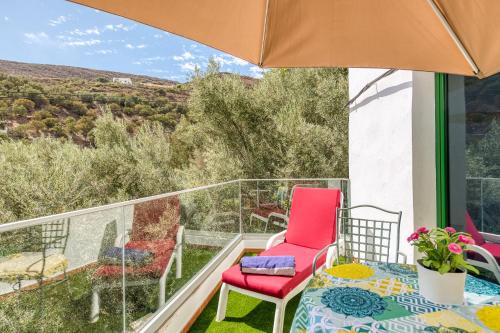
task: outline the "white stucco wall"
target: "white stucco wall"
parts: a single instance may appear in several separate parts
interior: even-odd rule
[[[406,242],[406,238],[418,225],[435,225],[435,215],[434,110],[434,76],[430,73],[418,73],[410,71],[399,71],[379,81],[361,96],[351,105],[349,123],[349,177],[351,181],[351,197],[352,205],[369,204],[395,211],[402,211],[400,250],[408,254],[410,262],[414,259],[413,250]],[[354,96],[369,82],[385,71],[377,69],[349,69],[349,96]]]

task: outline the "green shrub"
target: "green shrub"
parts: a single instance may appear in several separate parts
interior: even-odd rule
[[[103,83],[107,83],[111,81],[108,78],[104,77],[99,77],[95,80],[98,82]]]
[[[19,112],[33,111],[35,108],[35,102],[32,101],[32,100],[24,98],[18,98],[20,99],[16,99],[13,104],[13,108],[14,112],[18,113]]]
[[[109,111],[113,113],[117,113],[121,111],[121,106],[119,104],[115,103],[111,103],[107,105],[107,107],[109,110]]]
[[[79,101],[73,101],[68,105],[67,110],[77,115],[82,116],[86,114],[88,110],[86,105],[83,103]]]
[[[41,120],[52,117],[53,115],[52,113],[45,109],[43,110],[42,110],[34,112],[33,116],[35,120]]]

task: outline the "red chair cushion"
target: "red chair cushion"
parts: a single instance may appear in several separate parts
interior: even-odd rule
[[[286,235],[286,242],[297,245],[315,249],[321,249],[335,241],[336,233],[336,210],[340,205],[340,201],[341,193],[339,189],[313,188],[306,188],[296,187],[293,193],[288,228]]]
[[[499,264],[500,264],[500,244],[492,243],[485,243],[480,246],[490,252],[496,259]]]
[[[272,256],[287,255],[295,256],[296,268],[296,273],[294,277],[277,276],[259,275],[245,274],[241,273],[239,265],[235,265],[223,273],[222,277],[222,281],[233,286],[282,299],[293,289],[312,274],[312,265],[314,257],[318,252],[318,250],[285,243],[283,243],[261,253],[260,255]],[[323,255],[318,261],[318,266],[324,264],[326,255]]]
[[[154,278],[159,278],[163,273],[172,255],[175,244],[174,240],[160,240],[158,241],[134,241],[128,242],[125,246],[126,248],[149,251],[153,253],[154,257],[153,261],[147,265],[135,267],[131,266],[125,266],[125,271],[126,277],[135,278],[141,277]],[[118,278],[122,276],[122,265],[101,265],[94,273],[94,277],[99,278]]]
[[[486,243],[483,237],[478,231],[473,222],[473,221],[468,212],[466,212],[466,221],[465,232],[470,233],[477,246],[478,245],[480,246]]]

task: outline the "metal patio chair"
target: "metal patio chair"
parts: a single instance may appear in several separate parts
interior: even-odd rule
[[[22,286],[22,281],[36,280],[40,291],[41,301],[43,297],[43,288],[47,279],[52,279],[58,275],[58,273],[62,274],[62,278],[52,284],[60,283],[68,280],[66,270],[68,263],[64,254],[66,249],[69,233],[70,219],[62,219],[24,229],[11,235],[13,244],[17,243],[21,243],[15,252],[0,260],[0,280],[8,281],[13,283],[12,289],[20,293]]]
[[[264,232],[267,232],[270,222],[275,226],[283,229],[287,229],[289,218],[289,211],[293,194],[295,188],[300,187],[318,187],[319,183],[309,183],[305,184],[295,184],[289,191],[288,186],[281,186],[276,192],[277,199],[272,202],[261,203],[259,192],[269,192],[269,190],[256,190],[257,196],[256,201],[257,207],[253,209],[250,218],[250,227],[253,220],[257,220],[263,222],[265,226]]]
[[[400,262],[406,264],[407,256],[403,253],[399,251],[401,211],[397,212],[387,210],[371,205],[360,205],[356,206],[337,209],[337,241],[329,246],[336,247],[337,251],[330,252],[336,254],[336,258],[327,258],[326,263],[333,263],[341,258],[347,263],[358,262]],[[369,211],[372,213],[376,213],[379,218],[369,218],[361,217]],[[317,259],[322,254],[318,252]],[[316,265],[316,257],[314,263],[314,268]]]
[[[125,287],[136,287],[154,284],[158,284],[158,309],[166,303],[166,287],[167,277],[172,268],[175,260],[175,279],[182,278],[182,254],[184,234],[184,226],[180,226],[180,200],[177,196],[158,199],[134,205],[133,222],[128,241],[126,235],[120,234],[114,242],[127,249],[151,252],[152,260],[140,265],[127,265],[122,262],[114,263],[100,262],[92,276],[91,323],[99,320],[101,292],[110,289],[123,288],[123,280],[125,276]],[[168,229],[163,223],[168,220]]]

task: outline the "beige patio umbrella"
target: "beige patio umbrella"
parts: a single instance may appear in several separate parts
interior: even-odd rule
[[[71,0],[78,3],[131,19],[205,44],[263,67],[365,67],[406,69],[472,75],[482,77],[491,75],[500,71],[500,0]]]

